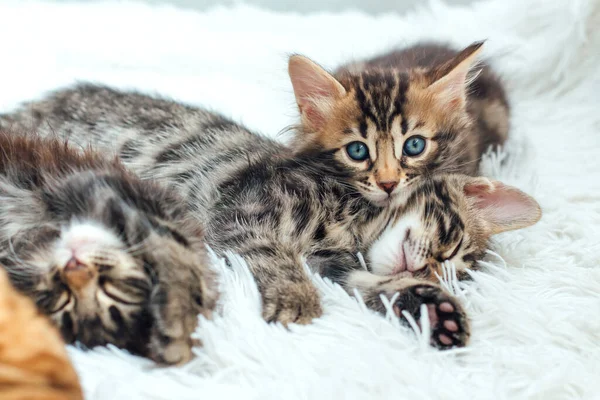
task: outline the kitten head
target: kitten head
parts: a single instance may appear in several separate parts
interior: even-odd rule
[[[10,243],[11,251],[9,256],[2,260],[16,286],[32,296],[40,307],[59,327],[67,342],[79,342],[89,347],[111,343],[137,354],[154,356],[151,352],[151,334],[161,324],[166,325],[158,331],[191,331],[183,317],[171,322],[161,315],[161,305],[166,304],[179,308],[171,311],[178,316],[191,315],[194,323],[198,314],[209,316],[215,302],[213,275],[209,269],[201,231],[192,218],[187,218],[181,200],[149,182],[141,182],[122,171],[103,173],[87,171],[74,174],[67,179],[45,189],[40,198],[48,212],[42,225],[14,235]],[[177,290],[184,294],[176,301],[172,300]],[[169,336],[161,337],[162,341],[170,341]]]
[[[541,210],[538,204],[532,197],[513,187],[484,178],[473,178],[462,175],[442,175],[425,180],[415,187],[409,196],[406,205],[398,210],[381,236],[369,249],[369,260],[373,272],[380,275],[401,274],[434,279],[436,273],[442,276],[442,265],[445,260],[454,263],[459,278],[466,276],[466,270],[473,268],[476,261],[484,257],[490,235],[527,227],[536,223],[541,217]]]
[[[353,181],[358,190],[371,201],[380,206],[385,206],[408,185],[416,181],[423,175],[441,168],[448,172],[459,165],[461,172],[472,157],[470,145],[460,133],[470,129],[472,123],[467,113],[466,102],[467,87],[475,77],[471,72],[483,43],[474,43],[446,62],[429,69],[417,68],[407,70],[383,69],[376,67],[361,68],[354,71],[344,70],[334,76],[306,57],[296,55],[289,59],[289,72],[297,103],[301,113],[301,124],[292,146],[298,151],[321,151],[333,154],[336,160],[353,171]]]

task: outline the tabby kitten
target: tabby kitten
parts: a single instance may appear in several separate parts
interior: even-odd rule
[[[89,347],[111,343],[137,354],[148,356],[161,363],[178,363],[187,361],[191,356],[191,334],[194,330],[199,313],[209,317],[215,302],[214,276],[209,268],[200,225],[189,214],[179,198],[151,181],[141,181],[127,171],[116,159],[108,160],[89,150],[79,151],[68,146],[64,141],[52,138],[42,139],[33,135],[26,136],[7,131],[0,134],[0,259],[15,286],[34,300],[39,308],[59,327],[63,337],[69,343],[77,341]]]
[[[420,44],[365,61],[348,65],[331,74],[306,57],[295,55],[289,59],[289,73],[301,116],[301,123],[296,132],[292,147],[301,152],[317,148],[331,153],[334,159],[352,171],[351,181],[363,195],[376,205],[384,206],[396,199],[407,186],[425,175],[438,171],[476,175],[481,154],[490,146],[503,144],[507,137],[509,110],[503,87],[488,66],[476,61],[483,42],[473,44],[459,52],[438,44]]]
[[[58,331],[50,323],[45,316],[40,315],[32,301],[13,288],[5,272],[0,267],[0,398],[7,400],[42,399],[47,400],[83,400],[83,396],[77,375],[70,361],[63,342]]]
[[[434,271],[439,271],[441,260],[456,262],[461,270],[471,268],[476,258],[483,253],[490,234],[531,225],[539,219],[539,208],[533,199],[518,190],[480,178],[458,177],[437,178],[411,187],[414,193],[401,208],[379,207],[357,192],[352,183],[353,173],[330,152],[313,149],[293,153],[285,146],[248,130],[216,114],[167,100],[93,85],[81,85],[54,93],[41,101],[28,104],[13,114],[0,117],[0,124],[35,128],[48,135],[56,133],[83,145],[93,144],[107,151],[117,151],[128,166],[138,174],[173,184],[183,194],[196,217],[206,223],[206,242],[221,255],[230,249],[245,258],[255,278],[263,300],[263,316],[268,321],[307,323],[321,315],[319,295],[303,268],[303,256],[314,270],[340,284],[351,294],[358,288],[372,308],[380,311],[384,308],[378,295],[400,292],[395,308],[400,316],[401,308],[418,315],[420,303],[428,305],[432,319],[451,326],[444,331],[433,330],[432,342],[442,348],[466,344],[468,325],[458,302],[438,286]],[[411,264],[411,275],[382,273],[372,263],[366,272],[357,257],[357,252],[365,253],[387,225],[406,213],[411,214],[416,223],[406,240],[429,245],[427,255]],[[424,239],[444,235],[438,242]]]

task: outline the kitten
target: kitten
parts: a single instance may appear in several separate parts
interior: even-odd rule
[[[460,270],[471,268],[476,257],[483,253],[489,235],[505,230],[522,228],[535,223],[540,215],[538,204],[523,192],[480,178],[442,178],[411,187],[415,194],[407,197],[404,207],[395,208],[375,206],[353,188],[351,172],[330,153],[310,150],[294,153],[275,141],[254,133],[216,114],[163,99],[91,85],[81,85],[52,94],[43,100],[29,104],[13,114],[0,117],[0,124],[35,128],[46,134],[56,133],[84,145],[92,144],[106,151],[118,151],[128,167],[143,177],[152,177],[177,186],[197,218],[206,223],[206,241],[219,255],[230,249],[245,258],[255,278],[263,300],[263,316],[268,321],[307,323],[321,315],[319,295],[303,268],[302,258],[307,257],[309,265],[316,271],[340,284],[351,294],[358,288],[374,310],[383,311],[379,295],[401,292],[396,309],[407,308],[418,314],[419,304],[428,304],[434,320],[445,311],[454,323],[452,333],[434,333],[433,343],[443,348],[467,343],[468,331],[459,303],[438,286],[434,271],[440,270],[440,260],[448,259],[460,265]],[[420,236],[440,235],[439,244],[431,248],[431,255],[410,268],[421,271],[413,277],[382,274],[374,267],[365,272],[357,256],[358,251],[365,253],[389,223],[405,212],[415,212],[422,227],[413,229],[409,239],[417,242]],[[520,206],[499,208],[505,211],[498,215],[488,206],[493,202],[499,207],[506,202]]]
[[[366,197],[376,205],[384,206],[398,197],[405,188],[425,175],[436,172],[476,174],[481,155],[491,145],[502,145],[508,136],[509,108],[502,84],[486,64],[476,62],[483,42],[473,44],[459,52],[438,44],[421,44],[358,63],[348,65],[331,74],[306,57],[295,55],[289,59],[289,73],[301,116],[301,123],[296,132],[292,147],[301,152],[311,149],[329,153],[338,162],[352,170],[352,184]]]
[[[0,133],[0,253],[0,259],[15,286],[35,300],[36,304],[59,327],[63,337],[69,343],[77,341],[89,347],[111,343],[137,354],[148,356],[160,363],[182,363],[191,357],[191,334],[194,330],[199,312],[208,317],[215,303],[214,276],[209,268],[200,225],[189,214],[181,199],[151,181],[142,181],[127,171],[116,159],[110,160],[89,150],[79,151],[70,147],[63,141],[53,138],[42,139],[33,135],[26,136],[7,131]]]
[[[83,396],[77,375],[71,363],[59,333],[44,316],[40,315],[31,300],[18,292],[11,285],[5,272],[0,267],[0,398],[7,400],[40,399],[51,400],[83,400]]]
[[[383,313],[385,309],[380,298],[382,294],[391,299],[398,290],[400,295],[393,305],[394,312],[400,317],[403,308],[416,318],[420,318],[420,304],[426,304],[432,327],[432,343],[442,349],[467,343],[469,335],[469,324],[461,306],[437,284],[444,274],[443,267],[445,261],[453,262],[458,280],[468,278],[470,270],[477,269],[476,261],[482,259],[487,248],[488,239],[495,234],[521,228],[535,223],[541,217],[541,210],[535,200],[517,189],[496,181],[453,174],[426,178],[411,188],[410,195],[403,201],[403,206],[395,208],[386,228],[366,250],[368,270],[330,271],[329,275],[337,275],[347,288],[358,288],[368,306]]]

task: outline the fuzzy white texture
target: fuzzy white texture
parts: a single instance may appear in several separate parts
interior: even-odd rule
[[[261,321],[259,298],[250,275],[236,261],[232,270],[222,267],[222,311],[213,322],[201,321],[197,334],[205,344],[194,361],[182,368],[157,368],[150,362],[112,348],[86,352],[70,347],[70,352],[83,383],[87,399],[388,399],[600,399],[600,114],[600,1],[490,0],[459,9],[435,0],[412,14],[371,16],[357,13],[307,15],[279,14],[242,6],[231,9],[219,8],[202,13],[128,2],[53,3],[7,0],[0,3],[2,50],[0,66],[0,111],[7,111],[19,103],[76,80],[91,80],[121,87],[156,92],[222,112],[252,128],[273,135],[296,119],[293,93],[286,74],[288,53],[302,53],[329,67],[423,39],[445,40],[460,47],[487,38],[483,54],[504,77],[512,106],[511,139],[505,153],[491,155],[484,163],[485,174],[516,186],[535,196],[543,208],[543,219],[533,227],[495,237],[493,251],[472,282],[460,285],[460,292],[472,321],[472,343],[466,350],[439,352],[430,348],[409,329],[370,311],[340,289],[315,278],[323,298],[325,315],[309,326],[292,326],[290,331]]]

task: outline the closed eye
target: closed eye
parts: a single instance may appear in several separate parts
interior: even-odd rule
[[[464,236],[457,245],[452,253],[447,259],[450,260],[456,256],[458,252],[462,245],[464,238]]]
[[[116,285],[110,282],[106,279],[101,279],[100,285],[103,291],[108,297],[117,302],[122,304],[129,305],[143,305],[146,301],[146,296],[144,296],[138,288],[131,288],[133,293],[126,293],[123,289]]]
[[[70,302],[71,298],[71,294],[69,290],[64,290],[61,294],[58,299],[54,304],[54,306],[50,309],[50,313],[54,314],[59,312],[65,308]]]
[[[452,252],[448,257],[444,257],[443,255],[436,257],[436,260],[441,263],[447,260],[450,260],[456,256],[462,245],[464,238],[463,236]]]

